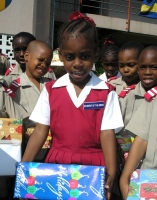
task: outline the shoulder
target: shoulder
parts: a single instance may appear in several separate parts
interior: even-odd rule
[[[106,81],[107,81],[106,73],[105,72],[99,76],[100,79]]]
[[[8,76],[13,70],[16,66],[16,64],[14,64],[10,66],[5,73],[5,76]]]
[[[8,56],[2,53],[0,53],[0,57],[3,58],[8,59]]]
[[[119,84],[117,85],[122,84],[122,82],[124,82],[122,79],[122,77],[116,77],[113,79],[109,80],[110,84],[115,85],[116,85]]]
[[[134,84],[135,85],[128,86],[121,91],[118,96],[120,97],[118,98],[128,98],[128,97],[133,95],[134,97],[135,95],[134,90],[135,92],[136,85]]]

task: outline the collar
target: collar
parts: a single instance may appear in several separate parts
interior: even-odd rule
[[[12,71],[11,70],[10,74],[20,74],[18,75],[22,74],[22,71],[20,66],[17,62],[16,65]]]
[[[86,86],[91,88],[92,89],[108,89],[108,87],[105,82],[105,81],[102,80],[98,77],[91,71],[89,74],[90,74],[91,78],[87,84],[86,85]],[[52,87],[55,88],[61,87],[65,87],[71,85],[71,82],[69,78],[69,74],[68,73],[66,74],[57,80]]]
[[[137,96],[144,97],[144,95],[146,92],[141,83],[140,81],[136,86],[135,91],[134,89],[134,94]]]

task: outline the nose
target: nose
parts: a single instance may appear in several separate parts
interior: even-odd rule
[[[20,57],[24,57],[24,51],[22,49],[20,52]]]
[[[82,62],[81,59],[77,58],[75,58],[73,62],[73,66],[75,67],[79,67],[82,66]]]
[[[146,76],[147,75],[151,74],[151,70],[148,66],[145,71]]]
[[[127,73],[129,72],[129,70],[127,66],[124,66],[124,72]]]

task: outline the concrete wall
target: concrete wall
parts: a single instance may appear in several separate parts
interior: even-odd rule
[[[49,42],[50,24],[50,4],[51,0],[12,0],[11,4],[4,10],[0,12],[0,34],[7,34],[14,35],[18,33],[19,32],[24,31],[29,32],[35,35],[37,39],[40,39]]]

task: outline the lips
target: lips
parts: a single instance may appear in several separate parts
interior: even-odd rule
[[[42,75],[44,75],[47,71],[43,68],[39,68],[38,66],[37,70],[39,74],[40,73]]]
[[[145,78],[144,80],[143,78],[143,83],[147,84],[151,84],[153,81],[153,79],[149,78]]]
[[[73,76],[77,78],[77,77],[81,77],[84,73],[84,71],[75,71],[71,73],[74,75]]]

